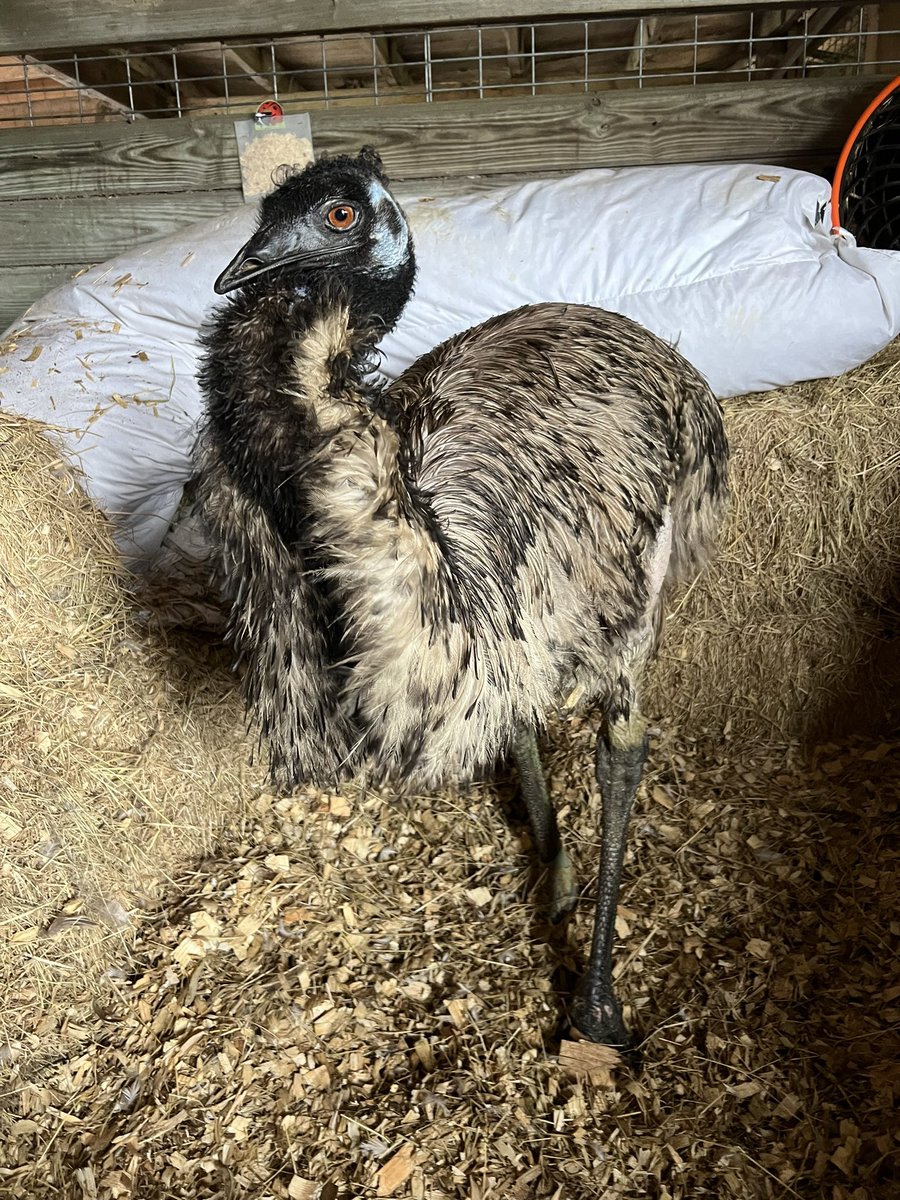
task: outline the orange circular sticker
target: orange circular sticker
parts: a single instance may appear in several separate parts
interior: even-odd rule
[[[268,100],[261,103],[257,109],[254,118],[256,123],[262,125],[278,124],[282,122],[284,118],[284,111],[280,103],[275,100]]]

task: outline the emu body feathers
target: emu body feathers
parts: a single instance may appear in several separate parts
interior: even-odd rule
[[[666,588],[698,568],[711,542],[725,485],[715,457],[702,451],[720,437],[708,388],[692,368],[655,337],[623,317],[576,305],[538,305],[506,314],[452,339],[416,363],[384,395],[372,395],[347,368],[356,358],[346,307],[337,304],[315,317],[301,336],[286,310],[282,335],[292,345],[290,362],[276,361],[224,423],[227,449],[207,436],[201,473],[206,510],[225,549],[236,645],[246,658],[245,687],[285,785],[351,776],[365,763],[374,775],[399,777],[418,788],[471,777],[507,752],[517,722],[534,728],[567,702],[599,700],[615,711],[629,711],[642,664],[652,650]],[[258,307],[229,325],[230,353],[250,360],[257,340]],[[260,447],[272,479],[256,479],[252,463]]]

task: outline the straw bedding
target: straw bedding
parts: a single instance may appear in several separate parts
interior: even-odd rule
[[[536,922],[528,888],[534,881],[524,827],[505,824],[487,790],[401,807],[383,797],[303,796],[283,801],[262,795],[219,855],[176,877],[166,902],[140,929],[132,973],[78,1020],[84,1044],[11,1090],[0,1123],[0,1195],[24,1198],[348,1198],[393,1195],[423,1200],[552,1197],[556,1200],[818,1197],[829,1200],[889,1200],[897,1194],[895,1098],[900,1085],[897,981],[890,946],[898,862],[888,843],[900,784],[900,744],[829,746],[807,762],[790,746],[744,756],[670,732],[655,738],[646,788],[638,804],[619,919],[621,990],[646,1038],[642,1076],[590,1074],[591,1062],[561,1062],[556,1035],[558,1006],[573,984],[590,931],[588,900],[567,929],[552,931]],[[596,798],[588,789],[592,732],[569,727],[565,752],[551,755],[552,781],[588,893],[596,855]]]
[[[552,931],[535,916],[536,877],[527,837],[507,783],[396,803],[388,794],[269,796],[253,767],[232,680],[213,644],[151,635],[125,593],[107,533],[40,430],[0,412],[0,573],[4,630],[0,658],[0,983],[6,996],[0,1019],[0,1195],[14,1197],[272,1197],[314,1200],[383,1195],[429,1198],[782,1197],[877,1200],[895,1195],[898,988],[891,949],[900,747],[886,698],[899,553],[897,350],[845,378],[727,405],[735,456],[735,506],[718,565],[672,616],[649,710],[661,718],[637,807],[619,918],[621,992],[645,1037],[645,1071],[637,1080],[557,1038],[557,1022],[589,941],[599,799],[591,783],[592,720],[577,715],[550,731],[545,746],[552,787],[586,893],[572,922]],[[849,727],[848,714],[868,724],[868,738],[813,745],[816,729]]]
[[[900,661],[897,614],[900,607],[900,344],[895,344],[869,363],[841,378],[804,384],[726,403],[726,420],[732,448],[732,502],[719,557],[668,621],[660,665],[649,697],[651,710],[669,715],[692,730],[728,728],[748,745],[761,738],[832,736],[896,722]]]
[[[85,964],[109,966],[121,960],[132,915],[153,901],[169,870],[210,846],[224,819],[234,817],[247,793],[243,720],[229,680],[197,644],[191,662],[146,635],[129,609],[118,560],[107,530],[39,427],[0,411],[0,792],[0,909],[5,937],[0,952],[0,1041],[49,1047],[68,1000],[85,987]]]

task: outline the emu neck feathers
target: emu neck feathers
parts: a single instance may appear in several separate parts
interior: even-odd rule
[[[397,441],[388,426],[373,414],[370,404],[375,394],[361,382],[370,362],[374,331],[353,329],[346,302],[334,301],[312,305],[286,290],[258,295],[247,290],[219,312],[203,339],[207,350],[200,378],[207,397],[207,426],[231,480],[266,512],[287,544],[302,544],[311,518],[309,487],[331,457],[352,452],[356,440],[369,425],[376,424],[381,441]]]

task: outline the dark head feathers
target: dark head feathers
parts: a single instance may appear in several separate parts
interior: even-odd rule
[[[361,180],[374,176],[386,187],[389,183],[380,155],[374,147],[366,145],[355,155],[322,156],[299,171],[280,168],[279,186],[260,201],[258,223],[261,227],[276,221],[291,213],[295,207],[298,199],[303,199],[312,184],[319,191],[325,191],[332,180],[344,193],[348,175],[358,174]]]

